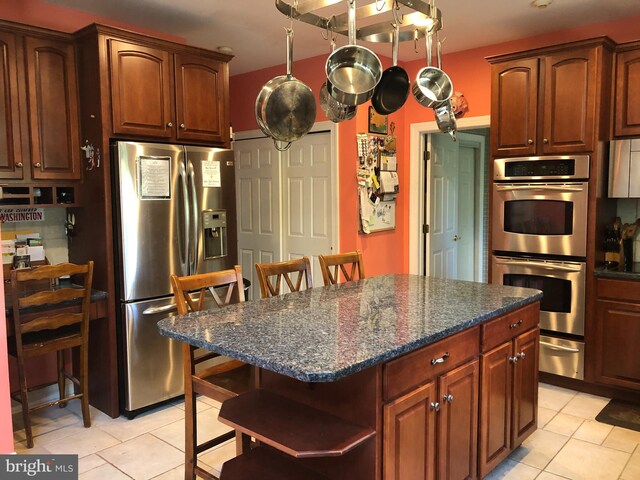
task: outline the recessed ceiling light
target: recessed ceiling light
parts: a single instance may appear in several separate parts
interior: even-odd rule
[[[220,53],[229,54],[229,55],[233,54],[233,48],[228,46],[218,46],[217,49]]]
[[[533,7],[540,8],[545,8],[552,4],[553,0],[534,0],[529,4]]]

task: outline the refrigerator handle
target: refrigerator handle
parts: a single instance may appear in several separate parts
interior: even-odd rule
[[[182,206],[182,212],[184,216],[184,231],[180,232],[179,239],[180,260],[183,275],[187,275],[190,273],[188,269],[189,267],[188,259],[189,253],[189,239],[188,237],[190,229],[190,213],[186,170],[183,162],[179,162],[179,169],[178,174],[181,186],[183,199]],[[178,203],[178,208],[181,208]]]
[[[190,274],[192,275],[196,273],[198,268],[199,246],[200,241],[199,234],[199,228],[200,212],[198,212],[197,194],[196,189],[194,168],[192,162],[188,159],[187,164],[191,194],[191,213],[193,217],[191,236],[191,244],[193,248],[193,258],[190,259]]]

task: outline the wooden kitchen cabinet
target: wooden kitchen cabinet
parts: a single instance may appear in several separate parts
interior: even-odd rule
[[[478,328],[451,337],[416,352],[385,366],[385,390],[396,392],[395,379],[399,377],[402,384],[411,376],[418,382],[423,371],[437,376],[400,397],[387,402],[383,408],[384,437],[383,442],[384,480],[468,479],[477,478],[477,448],[479,365],[476,358],[459,365],[464,359],[478,357]],[[426,358],[431,368],[416,369],[416,365],[425,365]],[[400,371],[413,365],[412,371],[403,375]],[[460,350],[453,349],[462,346]]]
[[[537,324],[538,311],[533,305],[483,326],[483,352],[480,358],[481,375],[479,457],[478,461],[480,478],[484,477],[515,449],[536,429],[537,418],[538,352],[539,328],[529,326]],[[495,339],[501,335],[497,331],[502,331],[507,339],[496,346]]]
[[[182,52],[173,53],[166,49],[112,38],[108,40],[109,46],[112,120],[113,133],[117,135],[137,136],[229,146],[228,96],[228,67],[227,62],[201,54]]]
[[[612,42],[602,39],[594,39],[555,47],[488,58],[492,65],[492,109],[491,113],[492,151],[493,156],[526,156],[589,152],[593,151],[596,143],[596,127],[599,121],[598,108],[603,89],[603,78],[605,74],[603,49],[612,50]]]
[[[0,124],[0,179],[23,179],[24,164],[22,153],[20,131],[20,122],[18,92],[18,67],[16,37],[15,33],[0,31],[0,116],[3,120]]]
[[[637,355],[637,347],[640,343],[640,282],[631,280],[604,279],[600,277],[597,281],[598,300],[596,302],[596,364],[595,381],[602,384],[622,387],[635,390],[640,390],[640,362]]]
[[[640,136],[640,42],[633,42],[617,46],[616,56],[615,91],[614,137]]]

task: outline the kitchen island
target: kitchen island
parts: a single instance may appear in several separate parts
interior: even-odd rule
[[[223,403],[219,420],[259,440],[262,446],[224,464],[223,479],[242,478],[255,465],[267,462],[283,473],[292,467],[292,478],[373,479],[404,479],[439,478],[474,478],[487,472],[535,429],[537,406],[537,359],[539,290],[436,279],[412,275],[387,275],[326,287],[165,319],[158,324],[161,333],[175,339],[258,366],[257,390]]]

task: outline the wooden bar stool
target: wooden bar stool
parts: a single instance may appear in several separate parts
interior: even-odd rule
[[[357,250],[353,252],[329,255],[319,255],[319,261],[323,277],[324,285],[326,286],[339,283],[341,271],[344,281],[351,281],[365,278],[364,267],[361,252]],[[350,264],[350,271],[346,270]]]
[[[78,265],[67,263],[43,266],[37,268],[11,271],[11,290],[13,323],[8,342],[8,353],[16,358],[17,362],[20,392],[11,394],[13,398],[21,403],[27,444],[28,449],[33,447],[33,437],[31,425],[31,412],[54,405],[64,407],[69,400],[81,399],[83,422],[85,427],[90,427],[91,423],[88,398],[88,346],[89,314],[93,268],[93,261],[85,265]],[[30,406],[28,393],[38,387],[29,389],[25,371],[25,359],[45,354],[51,352],[57,352],[57,360],[59,400]],[[64,363],[64,351],[78,346],[80,351],[77,377],[66,371]],[[56,280],[65,275],[74,275],[74,281],[82,280],[82,285],[65,284],[61,286],[54,285]],[[67,378],[73,382],[77,393],[65,395],[65,384]],[[63,309],[60,313],[53,315],[46,313],[52,308]]]
[[[279,262],[259,264],[255,265],[259,281],[262,298],[280,295],[283,287],[281,280],[284,279],[288,287],[291,292],[300,291],[304,277],[306,289],[312,288],[312,283],[311,268],[309,258],[305,256],[297,259]],[[297,277],[292,281],[291,275],[297,273]]]
[[[230,360],[210,367],[196,368],[204,362],[221,355],[212,352],[202,355],[195,356],[196,347],[184,343],[182,347],[185,389],[185,480],[192,480],[196,475],[208,479],[217,480],[215,476],[198,465],[197,455],[236,436],[236,450],[239,455],[248,445],[250,439],[239,435],[232,431],[198,444],[197,439],[197,425],[196,394],[201,394],[221,402],[245,393],[254,387],[254,367],[240,361]],[[178,314],[182,315],[205,308],[211,299],[218,307],[245,300],[241,267],[236,265],[233,269],[182,277],[171,275],[171,282],[175,297]],[[226,294],[221,297],[216,289],[221,290],[227,286]],[[196,292],[195,299],[191,294]]]

